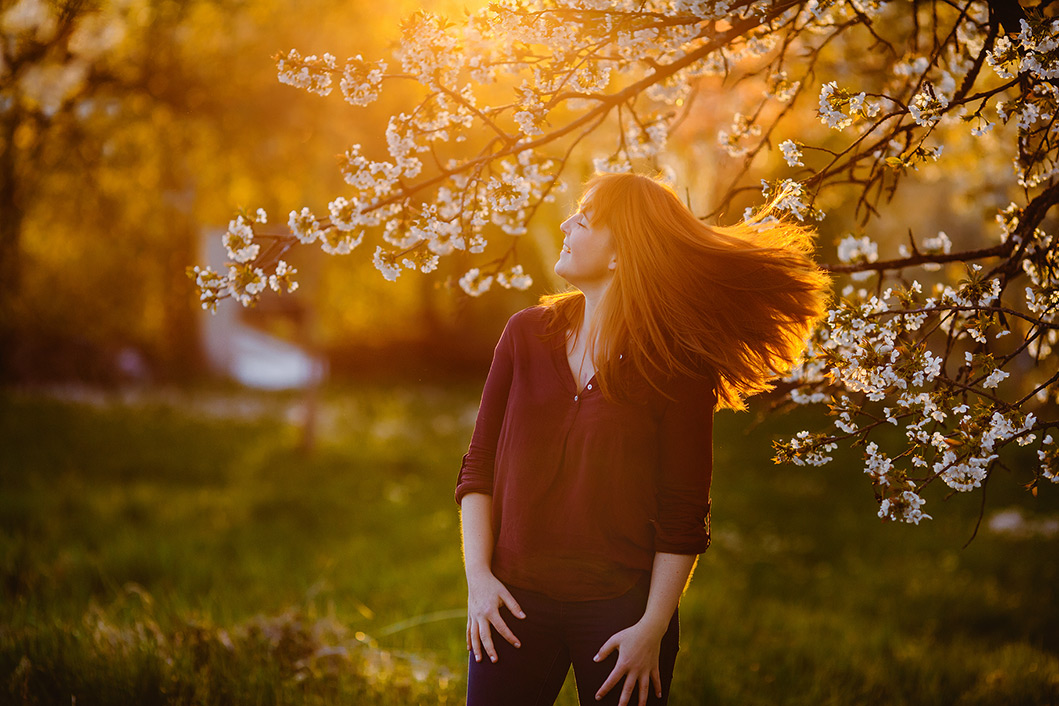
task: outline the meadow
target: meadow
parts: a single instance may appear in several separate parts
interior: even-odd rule
[[[226,390],[119,393],[0,392],[0,703],[116,706],[130,704],[457,704],[463,702],[465,594],[453,483],[474,420],[478,385],[329,388],[320,402],[312,452],[303,450],[301,398]],[[760,419],[753,413],[717,415],[712,548],[702,556],[681,605],[682,636],[671,704],[1059,704],[1059,538],[1046,532],[996,532],[988,524],[997,512],[1018,508],[1032,523],[1059,518],[1059,487],[1042,487],[1036,498],[1024,490],[1018,458],[989,481],[982,527],[966,548],[980,514],[979,498],[927,493],[931,520],[918,527],[881,523],[857,457],[842,457],[823,469],[773,466],[769,440],[815,420],[788,416]],[[559,703],[577,703],[570,681]]]

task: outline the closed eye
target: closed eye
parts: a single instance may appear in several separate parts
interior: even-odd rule
[[[583,211],[579,211],[579,221],[582,226],[586,228],[590,227],[590,217],[587,212],[587,210]]]

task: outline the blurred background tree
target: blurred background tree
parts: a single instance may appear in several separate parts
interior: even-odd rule
[[[339,188],[336,158],[353,138],[368,137],[347,112],[277,84],[271,56],[287,46],[319,47],[350,52],[381,52],[413,2],[390,2],[386,11],[334,0],[234,2],[135,0],[117,2],[6,0],[0,3],[0,362],[6,380],[84,379],[105,382],[120,378],[122,365],[163,378],[183,378],[202,373],[197,331],[201,318],[183,268],[199,257],[200,234],[227,221],[233,206],[306,204]],[[351,261],[330,263],[310,256],[296,259],[315,274],[304,298],[292,303],[296,313],[315,306],[316,335],[326,348],[354,350],[356,360],[365,361],[364,349],[409,347],[453,325],[456,302],[433,296],[434,283],[411,283],[395,288],[361,275],[364,265]],[[382,328],[379,323],[397,319],[411,325]],[[269,317],[270,325],[283,329],[283,317]]]

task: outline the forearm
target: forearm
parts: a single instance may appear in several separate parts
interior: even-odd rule
[[[646,703],[646,688],[653,683],[655,694],[661,699],[663,686],[659,670],[660,644],[672,619],[682,593],[696,561],[697,555],[655,552],[648,601],[643,616],[637,623],[613,635],[604,644],[593,659],[598,663],[617,649],[620,655],[610,674],[596,693],[596,700],[600,699],[624,678],[625,682],[620,703],[628,704],[634,683],[640,690],[640,704]]]
[[[648,601],[641,622],[648,626],[660,635],[664,633],[678,605],[681,596],[697,560],[697,555],[677,554],[658,552],[654,557]]]
[[[493,540],[491,516],[492,508],[492,496],[480,493],[469,493],[461,499],[461,526],[465,571],[468,578],[475,574],[491,571],[491,561],[493,549]]]

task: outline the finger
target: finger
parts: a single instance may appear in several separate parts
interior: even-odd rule
[[[480,624],[480,635],[485,654],[487,654],[490,660],[495,663],[498,659],[492,638],[490,626],[488,620],[483,620],[484,625]]]
[[[503,603],[513,615],[521,619],[525,618],[525,614],[511,593],[505,589],[500,593],[500,597]]]
[[[616,665],[595,695],[596,700],[602,699],[617,683],[623,675],[623,671]]]
[[[639,706],[646,706],[650,687],[651,675],[642,675],[638,683],[638,702]]]
[[[598,662],[603,660],[616,648],[618,643],[613,636],[604,644],[593,658],[593,661]]]
[[[499,632],[501,636],[511,644],[517,648],[520,647],[520,642],[518,639],[506,624],[503,619],[498,613],[495,618],[491,618],[490,621],[495,629]]]
[[[619,706],[628,706],[632,693],[632,691],[635,686],[635,682],[631,677],[627,676],[623,685],[622,692],[619,701]]]
[[[482,651],[477,622],[472,624],[471,631],[472,649],[476,662],[480,662]]]
[[[466,648],[469,652],[472,648],[471,639],[471,619],[469,615],[468,618],[465,635],[466,644]]]
[[[660,673],[658,670],[657,666],[651,671],[651,680],[655,688],[656,697],[661,698],[662,696],[662,686],[660,678]]]

